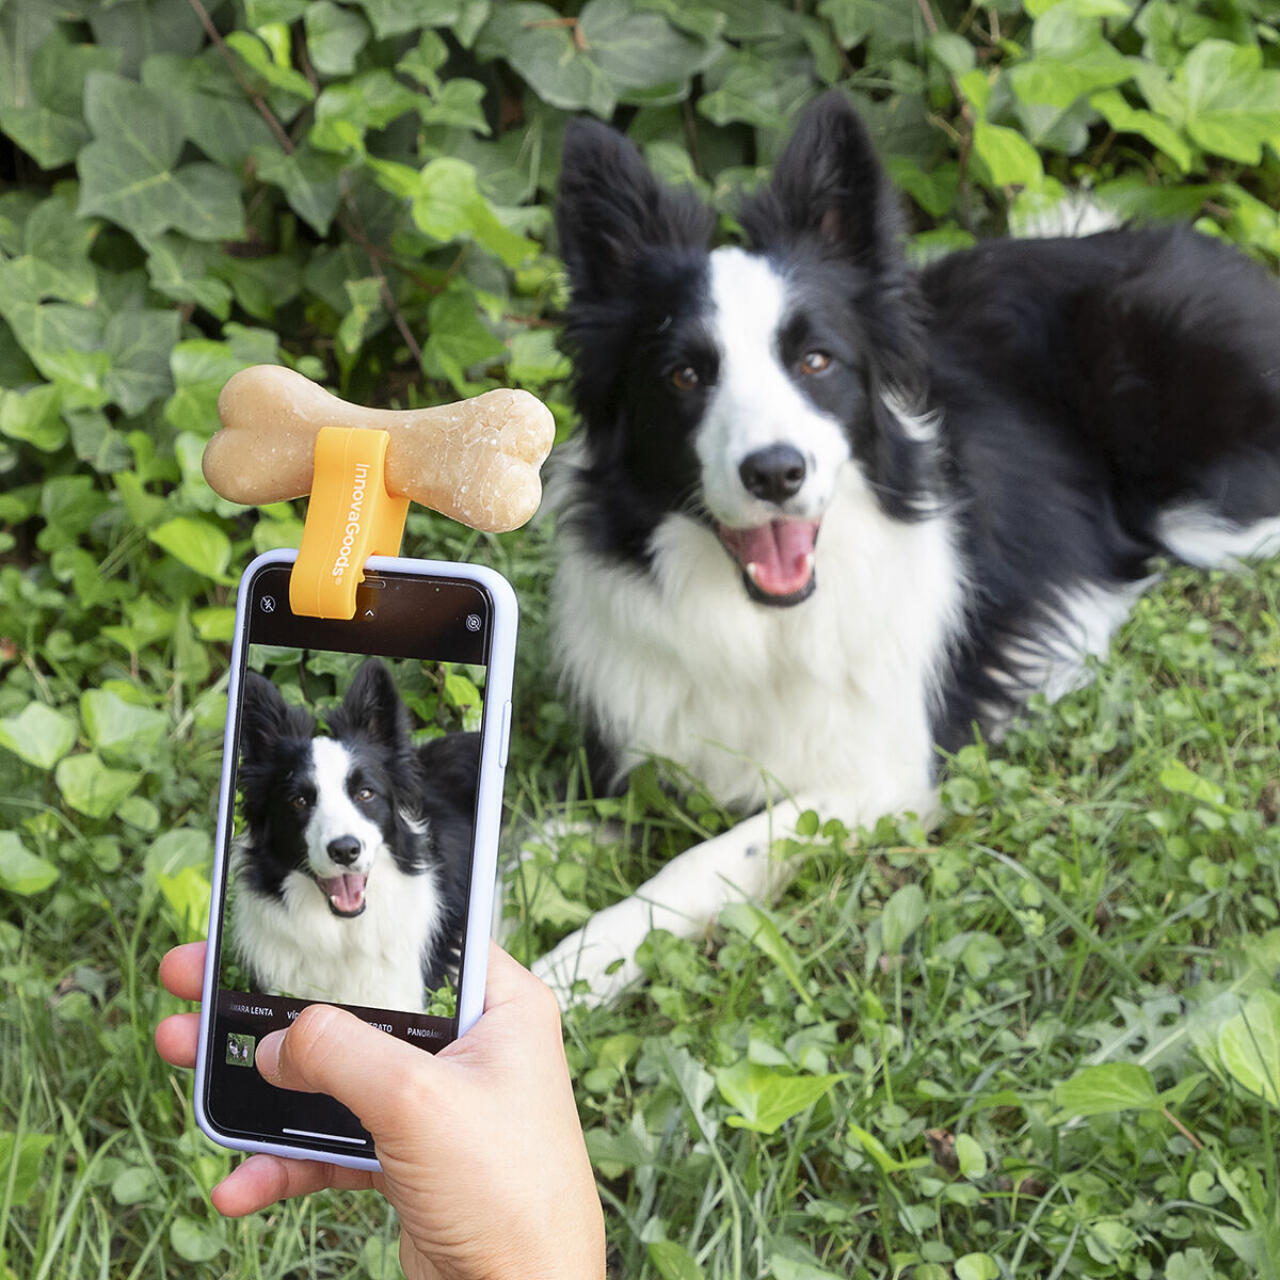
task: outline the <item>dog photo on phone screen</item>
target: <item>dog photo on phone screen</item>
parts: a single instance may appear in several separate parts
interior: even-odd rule
[[[231,860],[230,957],[224,954],[224,980],[237,962],[242,982],[257,993],[419,1013],[437,1008],[456,969],[467,898],[479,756],[479,734],[453,730],[417,743],[401,690],[421,690],[419,701],[444,681],[440,664],[384,661],[340,654],[308,655],[253,645],[249,667],[272,665],[273,679],[252,669],[246,673],[239,747],[237,830]],[[313,710],[285,699],[281,686],[303,684],[316,665],[335,675],[340,702]]]

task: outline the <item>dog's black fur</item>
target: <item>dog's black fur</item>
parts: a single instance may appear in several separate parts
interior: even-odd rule
[[[934,743],[953,749],[971,739],[974,725],[995,726],[1038,687],[1033,654],[1071,639],[1062,601],[1081,589],[1114,592],[1146,579],[1161,556],[1209,564],[1274,547],[1248,545],[1249,529],[1280,514],[1280,289],[1242,253],[1185,227],[1113,230],[1081,238],[991,241],[914,271],[902,254],[900,211],[861,122],[840,94],[822,98],[803,118],[768,187],[745,201],[739,216],[747,248],[785,282],[786,306],[773,340],[778,367],[814,408],[837,423],[883,520],[903,525],[945,520],[956,550],[961,605],[922,676]],[[658,535],[673,519],[690,521],[726,544],[734,522],[706,500],[706,434],[726,358],[726,318],[714,311],[711,249],[715,219],[691,192],[662,187],[627,140],[601,125],[576,121],[566,137],[557,227],[573,290],[566,321],[583,442],[568,485],[565,574],[602,574],[622,592],[679,572],[681,551],[658,551]],[[605,755],[598,776],[617,779],[629,748],[669,751],[699,773],[699,748],[643,739],[612,708],[608,676],[591,677],[589,651],[572,638],[585,627],[599,645],[618,646],[615,688],[642,686],[658,698],[686,664],[678,643],[652,661],[624,652],[626,636],[592,620],[611,587],[591,607],[567,589],[559,595],[561,651],[569,682]],[[816,549],[817,573],[804,590],[776,600],[739,582],[759,604],[761,630],[788,606],[810,612],[823,592],[846,592],[845,568],[860,549],[832,546],[825,533]],[[1235,544],[1200,554],[1169,533],[1171,518],[1190,510]],[[804,376],[796,360],[813,351],[830,359],[820,376]],[[655,587],[646,607],[658,617],[672,602]],[[779,720],[778,734],[807,735],[810,724]],[[937,424],[929,439],[906,428],[909,419]],[[781,783],[797,792],[807,785],[802,768]],[[730,598],[708,591],[707,610]]]
[[[245,674],[238,783],[242,796],[244,834],[237,846],[238,891],[269,904],[273,948],[285,940],[301,954],[316,945],[290,907],[285,885],[292,879],[304,902],[311,902],[305,880],[315,885],[317,903],[325,897],[314,864],[326,845],[343,837],[346,831],[325,831],[308,843],[308,827],[315,822],[318,804],[315,742],[321,735],[339,746],[345,771],[339,782],[354,818],[371,824],[390,859],[386,865],[373,864],[371,877],[398,873],[404,877],[432,876],[442,911],[438,929],[422,935],[421,968],[424,988],[435,988],[457,964],[466,908],[479,756],[479,734],[452,733],[415,747],[411,741],[408,715],[386,667],[376,658],[361,665],[340,707],[331,715],[327,734],[319,735],[314,718],[303,709],[289,706],[271,682],[251,671]],[[257,989],[272,989],[262,981],[259,937],[240,929],[236,941]],[[414,928],[416,924],[385,913],[383,919],[360,921],[361,928],[386,929]],[[330,904],[332,915],[355,917],[365,912],[363,893],[358,910],[342,911]]]

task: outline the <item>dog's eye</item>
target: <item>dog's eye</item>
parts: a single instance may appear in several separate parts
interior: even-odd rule
[[[366,786],[360,788],[356,794],[356,798],[361,801],[368,801],[374,798],[375,793],[372,788]]]
[[[684,366],[674,370],[670,375],[670,381],[675,388],[683,392],[691,391],[699,385],[699,376],[696,370],[691,366]]]
[[[301,810],[307,808],[310,803],[310,799],[305,793],[298,793],[291,797],[289,802],[294,809]]]
[[[831,356],[826,352],[815,350],[806,353],[800,360],[800,371],[807,375],[816,375],[825,371],[831,366]]]

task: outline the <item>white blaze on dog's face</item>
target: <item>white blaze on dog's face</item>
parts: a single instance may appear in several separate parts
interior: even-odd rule
[[[804,596],[812,588],[814,548],[822,519],[835,492],[837,477],[850,456],[849,439],[838,420],[815,405],[796,382],[812,369],[821,374],[832,357],[818,348],[799,352],[788,369],[782,336],[790,311],[786,280],[766,258],[728,247],[710,254],[711,327],[719,358],[717,376],[693,442],[700,461],[703,499],[728,550],[736,557],[761,596],[782,603]]]
[[[364,911],[366,882],[384,842],[383,832],[364,806],[373,804],[378,798],[374,789],[353,775],[353,756],[340,742],[319,737],[311,743],[315,797],[303,832],[308,865],[335,913],[351,916]]]

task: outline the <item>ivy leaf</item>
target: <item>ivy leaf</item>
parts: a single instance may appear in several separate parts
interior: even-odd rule
[[[106,389],[112,400],[131,416],[138,414],[155,401],[170,394],[173,388],[167,355],[179,339],[181,319],[175,310],[124,310],[112,316],[105,327],[104,346],[111,363],[105,382]]]
[[[728,1118],[727,1125],[768,1135],[774,1133],[787,1121],[806,1109],[827,1093],[845,1074],[805,1076],[785,1075],[744,1058],[733,1066],[714,1072],[720,1095],[739,1113]]]
[[[273,24],[291,24],[304,15],[309,0],[245,0],[245,14],[248,26],[255,30]]]
[[[599,65],[576,43],[571,27],[556,10],[542,3],[515,3],[498,5],[476,40],[476,53],[483,59],[503,58],[543,101],[566,110],[586,109],[603,118],[609,118],[618,99],[615,88]]]
[[[1251,165],[1260,164],[1264,143],[1280,154],[1280,70],[1262,70],[1262,52],[1257,46],[1232,44],[1217,40],[1202,40],[1191,52],[1176,76],[1185,89],[1186,127],[1193,139],[1210,152]]]
[[[70,807],[92,819],[104,819],[110,817],[141,782],[141,776],[136,773],[108,768],[95,753],[84,753],[67,757],[58,763],[54,779],[63,798]]]
[[[218,274],[230,284],[236,299],[247,312],[258,319],[269,320],[273,318],[278,307],[284,306],[298,295],[301,285],[301,273],[293,257],[282,255],[254,256],[221,256],[216,268]]]
[[[591,57],[613,86],[623,89],[646,89],[666,85],[685,85],[692,75],[704,69],[720,51],[720,45],[679,31],[657,13],[640,11],[628,0],[589,0],[579,15],[579,30]]]
[[[1261,51],[1255,46],[1237,45],[1213,38],[1200,41],[1170,79],[1149,63],[1141,66],[1136,80],[1152,109],[1184,130],[1193,141],[1208,151],[1248,165],[1260,164],[1264,144],[1280,152],[1280,71],[1262,68]]]
[[[40,45],[31,62],[31,98],[25,101],[15,100],[9,95],[0,94],[0,127],[44,169],[56,168],[71,162],[90,136],[83,119],[82,99],[85,76],[93,69],[115,70],[120,60],[119,51],[111,48],[72,43],[60,28],[55,28]]]
[[[536,250],[536,244],[504,227],[478,188],[475,169],[465,162],[452,157],[442,157],[430,162],[419,174],[412,200],[411,212],[416,225],[426,234],[444,243],[461,238],[472,240],[498,257],[508,266],[518,266]]]
[[[149,538],[177,560],[202,576],[217,581],[224,580],[231,556],[231,543],[226,533],[214,522],[197,517],[180,516],[167,521],[149,533]]]
[[[217,399],[225,382],[235,373],[251,364],[278,362],[278,354],[273,335],[268,343],[262,330],[237,330],[238,326],[227,326],[227,332],[235,334],[229,342],[196,339],[178,343],[170,352],[170,367],[176,389],[164,408],[165,421],[179,431],[189,431],[208,439],[218,428]]]
[[[25,392],[0,389],[0,433],[12,439],[22,440],[45,452],[55,452],[63,446],[68,436],[67,425],[61,413],[62,397],[58,387],[45,382]]]
[[[403,115],[416,110],[419,95],[396,79],[388,69],[380,68],[363,73],[343,83],[327,86],[316,103],[316,125],[312,130],[312,140],[316,143],[317,133],[323,142],[326,124],[336,120],[361,132],[370,129],[382,129]],[[334,150],[332,146],[325,146],[324,150]]]
[[[812,91],[808,75],[782,73],[777,64],[756,54],[743,52],[717,63],[716,70],[724,69],[724,73],[712,90],[698,99],[697,112],[718,126],[739,122],[766,129],[775,128],[779,120],[791,118]]]
[[[288,154],[273,144],[256,148],[253,154],[259,178],[281,188],[290,206],[321,236],[327,234],[341,199],[339,176],[347,161],[342,158],[305,145]]]
[[[74,206],[73,190],[69,184],[35,206],[28,217],[23,232],[24,257],[33,265],[29,286],[34,295],[49,296],[86,306],[92,306],[98,295],[97,270],[88,256],[102,224],[79,217]],[[15,269],[24,259],[9,265]]]
[[[974,152],[985,164],[995,186],[1018,185],[1037,186],[1043,178],[1043,168],[1038,152],[1021,134],[1009,128],[980,121],[974,125],[973,138]]]
[[[104,319],[98,312],[60,303],[33,303],[10,296],[7,275],[0,271],[0,309],[29,358],[45,377],[61,386],[65,403],[100,405],[107,399],[104,383],[109,367],[109,358],[103,350]]]
[[[569,359],[559,350],[554,332],[546,329],[534,329],[515,332],[509,341],[510,355],[508,374],[512,381],[523,386],[544,386],[549,383],[567,378],[571,368]]]
[[[452,287],[431,303],[428,313],[428,341],[424,350],[424,364],[430,374],[448,378],[461,395],[473,394],[473,386],[467,374],[472,368],[484,368],[505,355],[505,345],[488,328],[477,311],[475,299],[466,288]]]
[[[1109,89],[1091,96],[1090,105],[1102,115],[1110,127],[1121,133],[1135,133],[1145,138],[1170,158],[1182,173],[1188,172],[1192,162],[1191,148],[1179,131],[1166,120],[1151,112],[1131,106],[1117,89]]]
[[[146,242],[148,276],[153,289],[179,302],[191,302],[202,307],[216,317],[225,320],[229,314],[232,292],[228,285],[211,274],[211,269],[220,256],[217,247],[170,232]]]
[[[132,457],[122,434],[113,428],[109,419],[101,411],[89,409],[71,409],[62,416],[70,428],[70,435],[76,456],[100,474],[113,474],[131,466]]]
[[[456,127],[487,136],[491,131],[484,114],[483,102],[487,91],[479,82],[467,79],[453,79],[444,84],[429,97],[420,98],[418,104],[419,114],[424,124]],[[523,143],[525,139],[519,135],[513,135]]]
[[[243,92],[221,59],[212,62],[208,57],[187,58],[171,54],[158,54],[147,59],[142,70],[142,84],[163,99],[168,110],[174,114],[183,135],[197,146],[212,160],[228,168],[239,169],[256,146],[275,144],[275,136],[260,112],[244,98]]]
[[[100,71],[89,75],[86,87],[86,113],[97,138],[80,152],[78,163],[81,180],[80,214],[101,213],[145,240],[172,228],[202,240],[238,239],[244,230],[238,183],[233,174],[213,164],[195,163],[175,168],[184,138],[179,121],[160,96],[142,86]]]
[[[38,769],[48,770],[73,748],[77,735],[77,728],[74,720],[42,703],[33,701],[27,704],[17,715],[0,718],[0,745]]]
[[[1119,84],[1133,76],[1135,63],[1123,55],[1103,37],[1099,21],[1081,17],[1067,4],[1057,4],[1035,22],[1033,33],[1034,57],[1012,67],[1007,74],[1015,95],[1023,102],[1043,104],[1065,110],[1084,95]]]
[[[434,93],[442,86],[437,73],[448,60],[449,52],[445,40],[432,29],[421,32],[417,45],[397,61],[396,70],[411,77]]]
[[[1024,0],[1024,8],[1030,17],[1039,18],[1056,8],[1060,8],[1072,14],[1085,18],[1101,18],[1105,17],[1127,19],[1131,14],[1133,7],[1132,0]]]
[[[350,356],[358,351],[369,334],[375,318],[383,318],[383,313],[381,305],[381,281],[375,277],[367,277],[362,279],[345,281],[350,307],[340,323],[335,337],[341,349]]]
[[[80,708],[87,736],[94,747],[109,759],[135,761],[146,758],[161,744],[168,731],[168,720],[164,713],[154,708],[127,701],[110,689],[87,689],[81,696]]]
[[[315,91],[305,76],[284,63],[276,60],[267,44],[258,36],[245,31],[234,31],[225,36],[225,43],[239,55],[252,71],[270,86],[292,96],[308,102],[315,98]]]
[[[460,20],[466,5],[458,0],[358,0],[374,28],[377,39],[406,34],[424,27],[450,26]]]
[[[187,55],[195,53],[207,38],[198,16],[189,0],[123,0],[118,4],[88,4],[88,17],[97,46],[119,50],[123,56],[119,70],[126,75],[136,75],[147,57],[158,52],[171,52]]]
[[[313,66],[320,74],[328,76],[350,75],[354,71],[356,57],[369,38],[369,28],[359,14],[338,6],[330,0],[317,0],[307,6],[304,19],[308,52]]]
[[[57,27],[57,14],[53,5],[34,3],[19,5],[11,0],[9,15],[0,22],[0,106],[29,106],[36,100],[33,78],[33,66],[36,54]]]

